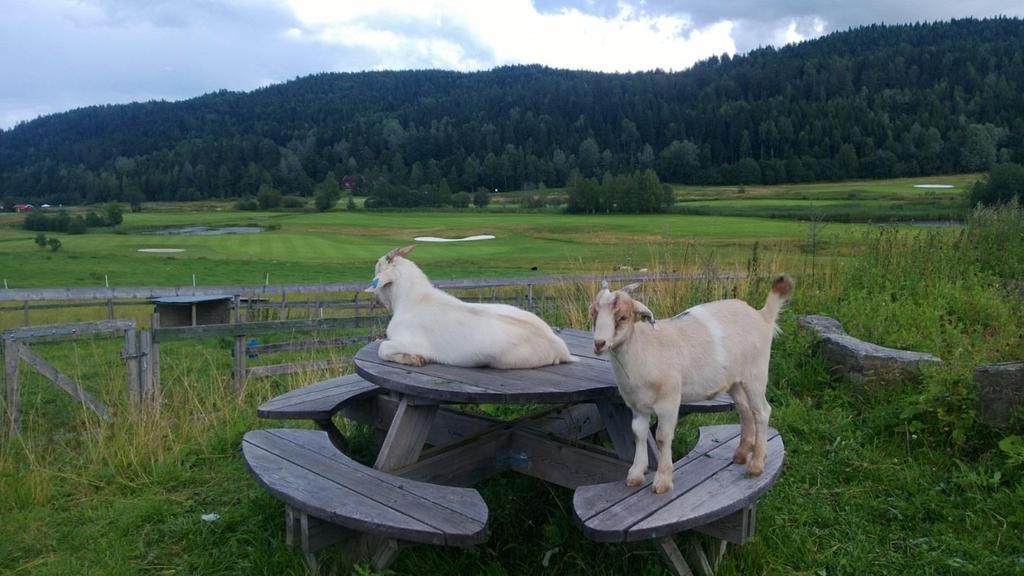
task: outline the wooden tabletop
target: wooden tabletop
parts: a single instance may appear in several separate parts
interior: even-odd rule
[[[383,361],[378,356],[379,341],[367,345],[356,354],[355,365],[357,373],[367,380],[384,388],[419,398],[433,400],[443,403],[569,404],[617,398],[618,394],[613,371],[606,355],[598,356],[594,353],[591,333],[563,328],[558,334],[567,344],[577,361],[573,363],[519,370],[500,370],[489,368],[463,368],[437,364],[415,367]]]

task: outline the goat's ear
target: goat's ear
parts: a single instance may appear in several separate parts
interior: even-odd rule
[[[633,309],[636,314],[640,316],[641,320],[648,322],[653,325],[655,323],[655,319],[652,311],[639,301],[633,300]]]
[[[621,288],[620,290],[628,294],[632,294],[634,290],[640,287],[641,283],[632,283]]]

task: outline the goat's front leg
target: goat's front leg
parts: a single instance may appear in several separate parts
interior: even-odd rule
[[[633,411],[633,416],[631,424],[635,442],[635,454],[633,463],[629,470],[627,477],[626,484],[631,487],[640,486],[644,481],[644,474],[648,467],[648,461],[647,440],[649,433],[650,419],[650,415]]]
[[[418,366],[423,366],[427,363],[425,357],[419,354],[414,354],[402,351],[402,346],[391,340],[386,340],[380,343],[378,350],[378,355],[383,360],[407,365]]]
[[[657,494],[669,493],[673,488],[673,476],[672,443],[678,418],[679,402],[670,403],[664,403],[654,406],[658,419],[656,437],[658,448],[658,466],[653,485],[653,491]]]

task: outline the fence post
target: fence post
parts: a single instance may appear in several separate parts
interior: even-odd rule
[[[23,325],[28,327],[29,323],[29,301],[26,299],[23,303]]]
[[[154,400],[152,381],[152,372],[151,355],[152,343],[151,332],[146,330],[140,330],[138,333],[138,340],[140,397],[142,402],[150,402]]]
[[[241,394],[244,389],[246,381],[246,339],[245,335],[235,335],[234,352],[234,388],[237,394]]]
[[[136,331],[133,327],[125,330],[124,337],[125,342],[124,347],[124,358],[125,356],[128,375],[128,386],[129,398],[133,408],[137,408],[141,402],[142,398],[140,387],[140,380],[138,342]]]
[[[20,343],[12,340],[3,340],[5,396],[4,401],[4,419],[12,436],[20,433],[20,397],[18,377],[19,357],[19,349]]]
[[[154,401],[159,403],[161,396],[160,363],[160,344],[158,340],[151,338],[151,346],[149,360],[151,377],[150,386]],[[152,313],[151,328],[153,335],[160,326],[160,317],[159,313]]]
[[[109,298],[107,301],[107,320],[114,320],[114,306],[113,299]]]

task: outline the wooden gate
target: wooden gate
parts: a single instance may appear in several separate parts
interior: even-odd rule
[[[133,320],[108,320],[104,321],[61,325],[39,326],[4,331],[1,337],[4,354],[4,390],[3,415],[11,434],[19,434],[21,417],[19,369],[22,360],[105,421],[110,419],[110,412],[104,404],[83,389],[80,384],[68,377],[30,348],[31,342],[61,340],[89,335],[120,333],[124,338],[123,360],[127,363],[129,394],[133,407],[153,395],[148,349],[149,339],[139,337]]]

